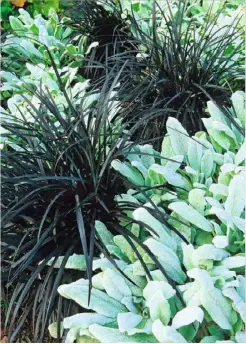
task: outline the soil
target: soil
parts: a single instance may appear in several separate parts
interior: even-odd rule
[[[32,321],[30,316],[30,319],[27,318],[20,332],[14,342],[17,343],[34,343],[32,331]],[[2,312],[2,306],[1,309],[1,320],[0,339],[0,343],[7,343],[9,342],[8,335],[7,331],[3,331],[4,325],[4,312]],[[48,330],[47,330],[42,340],[42,343],[55,343],[55,339],[50,336]]]
[[[31,321],[25,321],[25,323],[17,339],[16,338],[16,343],[33,343],[33,337],[32,332]],[[50,336],[48,330],[47,331],[42,339],[42,343],[55,343],[55,339]],[[31,324],[30,325],[30,326],[27,325]]]

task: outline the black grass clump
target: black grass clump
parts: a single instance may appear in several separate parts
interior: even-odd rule
[[[134,61],[138,50],[135,44],[137,43],[131,32],[126,20],[122,19],[121,14],[121,6],[116,6],[113,2],[108,4],[110,11],[106,10],[99,2],[91,0],[86,0],[82,1],[78,0],[73,2],[73,7],[68,14],[72,18],[70,25],[78,32],[84,35],[85,47],[85,52],[93,42],[98,45],[92,47],[88,56],[86,56],[83,64],[79,70],[79,73],[84,77],[96,81],[97,87],[100,82],[101,78],[104,78],[113,67],[117,74],[126,60],[125,68],[121,74],[123,78],[125,71],[129,71],[131,63],[134,63],[129,61]]]
[[[109,123],[109,100],[102,90],[97,106],[83,107],[83,101],[80,109],[74,109],[64,89],[69,106],[66,114],[61,114],[57,107],[51,94],[37,89],[36,95],[40,100],[42,105],[37,109],[26,99],[34,121],[29,123],[25,118],[17,119],[11,118],[11,114],[3,115],[3,127],[10,133],[5,135],[8,141],[2,154],[2,205],[3,279],[10,285],[17,282],[18,296],[18,302],[13,304],[14,310],[13,317],[17,316],[17,311],[21,308],[28,297],[30,302],[30,290],[34,287],[34,292],[42,286],[39,297],[43,296],[41,307],[35,297],[36,307],[40,307],[41,337],[44,333],[54,304],[57,288],[62,277],[65,263],[72,253],[85,253],[87,265],[87,278],[91,279],[95,237],[95,220],[100,219],[106,223],[111,220],[110,210],[114,205],[114,195],[121,191],[122,185],[110,167],[111,160],[122,154],[117,144],[120,133],[115,133],[113,128],[114,122]],[[47,268],[46,264],[51,257],[57,257],[62,255],[66,257],[54,281],[54,267]],[[10,332],[16,324],[11,321]],[[46,321],[42,322],[44,316]]]
[[[168,109],[175,111],[175,115],[187,130],[191,134],[204,129],[201,118],[207,116],[205,111],[207,101],[212,98],[218,104],[225,105],[233,91],[243,88],[243,58],[244,43],[240,38],[244,34],[238,25],[239,17],[234,20],[231,26],[217,27],[217,22],[223,8],[214,15],[211,14],[213,4],[205,17],[203,27],[198,29],[198,25],[195,17],[187,15],[187,9],[190,4],[188,0],[178,2],[178,10],[176,14],[172,14],[169,2],[169,10],[164,12],[158,2],[153,2],[151,35],[147,35],[142,29],[141,20],[134,18],[134,11],[126,19],[122,19],[122,10],[120,3],[106,1],[109,11],[96,1],[87,0],[80,2],[75,2],[75,8],[77,15],[71,24],[77,31],[84,33],[87,37],[88,46],[93,42],[98,42],[98,46],[92,48],[89,55],[85,57],[84,63],[79,70],[82,75],[88,77],[96,87],[102,87],[106,78],[114,71],[115,75],[121,70],[119,81],[122,87],[117,96],[122,105],[122,115],[127,123],[138,123],[138,129],[135,133],[135,139],[139,141],[154,140],[155,148],[159,149],[165,132],[166,121],[170,113]],[[139,124],[139,119],[150,113],[153,120]],[[166,25],[165,30],[160,30],[159,24],[162,19]]]
[[[170,8],[167,14],[163,11],[160,4],[154,2],[152,12],[152,33],[148,35],[142,31],[141,22],[134,17],[134,12],[128,19],[136,38],[135,48],[141,46],[138,57],[131,65],[132,69],[125,79],[126,83],[125,93],[121,95],[121,99],[128,110],[127,115],[131,112],[133,118],[142,111],[148,111],[160,113],[162,109],[170,108],[176,111],[176,116],[190,134],[203,129],[201,118],[206,116],[206,102],[211,98],[219,104],[226,104],[232,91],[244,88],[243,80],[244,70],[243,66],[244,60],[244,42],[240,38],[244,34],[237,24],[241,17],[235,18],[232,24],[219,29],[216,25],[219,15],[223,12],[223,8],[212,17],[210,10],[205,17],[203,26],[197,38],[197,23],[194,17],[187,18],[186,10],[190,2],[179,0],[177,13],[173,15]],[[139,129],[139,138],[148,139],[164,136],[168,111],[164,111],[162,116],[158,115],[156,120]],[[165,30],[160,30],[159,25],[160,19],[164,20],[166,26]],[[161,140],[156,142],[157,146],[161,145]],[[122,58],[118,54],[118,59]]]
[[[112,258],[95,231],[95,220],[102,220],[113,234],[122,234],[135,250],[137,255],[136,243],[143,245],[138,238],[131,238],[128,229],[123,226],[121,220],[126,214],[114,200],[115,195],[126,192],[128,187],[111,167],[111,161],[115,159],[124,160],[132,147],[136,144],[132,139],[138,126],[127,122],[123,123],[115,110],[115,100],[112,95],[120,77],[106,80],[97,100],[88,105],[88,98],[91,92],[81,99],[81,104],[75,108],[72,104],[61,80],[55,65],[53,65],[67,104],[65,112],[61,113],[48,90],[36,88],[35,95],[40,101],[40,107],[34,107],[29,100],[25,98],[34,121],[27,120],[21,111],[18,119],[6,112],[2,114],[2,127],[8,132],[3,135],[5,142],[2,154],[2,180],[2,280],[4,287],[12,296],[9,303],[5,324],[9,332],[9,341],[15,341],[23,325],[32,317],[32,325],[35,342],[41,342],[51,318],[59,323],[62,317],[74,314],[76,305],[71,301],[63,301],[57,294],[57,287],[62,283],[84,277],[89,279],[88,302],[90,297],[93,258],[102,252],[113,262]],[[85,254],[87,273],[66,273],[64,269],[68,258],[74,253]],[[57,271],[55,264],[59,256],[64,256],[61,266]],[[139,123],[148,121],[151,115],[139,118]],[[46,265],[51,258],[55,258],[50,266]],[[134,207],[125,203],[125,207]],[[156,215],[160,211],[156,207]]]

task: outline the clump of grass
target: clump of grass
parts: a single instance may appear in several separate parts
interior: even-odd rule
[[[83,98],[80,105],[76,107],[72,106],[57,69],[53,63],[60,86],[68,105],[64,113],[60,112],[50,93],[37,88],[35,94],[42,104],[37,108],[26,98],[32,121],[28,121],[21,113],[18,119],[9,113],[3,114],[2,126],[6,131],[4,148],[2,154],[2,229],[3,259],[2,263],[4,283],[14,288],[6,320],[12,342],[28,316],[32,311],[34,340],[42,340],[50,318],[56,311],[59,317],[71,314],[72,303],[62,305],[57,293],[57,288],[65,278],[78,279],[78,273],[68,275],[63,271],[68,259],[72,253],[84,253],[86,261],[86,274],[91,286],[92,270],[92,263],[94,256],[102,252],[110,259],[110,255],[95,231],[95,220],[102,220],[113,233],[121,233],[129,240],[137,252],[135,245],[127,230],[120,222],[124,214],[114,200],[115,195],[125,192],[129,186],[124,184],[117,173],[111,167],[111,162],[115,159],[124,160],[130,150],[136,143],[130,140],[138,129],[138,125],[132,125],[126,120],[122,124],[122,119],[118,114],[118,105],[113,96],[120,74],[112,81],[111,76],[107,79],[96,101],[88,105],[87,97],[90,93]],[[59,256],[65,256],[58,272],[55,272],[54,265]],[[150,119],[149,115],[139,119],[139,124]],[[47,267],[47,262],[54,257],[53,265]],[[17,314],[19,320],[16,324]]]
[[[165,131],[165,124],[167,119],[168,107],[176,111],[176,116],[190,133],[203,129],[201,118],[206,116],[205,109],[207,101],[211,98],[219,104],[224,105],[232,92],[243,87],[244,64],[244,43],[242,37],[243,33],[238,24],[241,18],[240,16],[236,17],[231,24],[220,28],[217,24],[219,16],[223,13],[223,7],[215,14],[211,15],[212,7],[203,18],[203,25],[198,25],[196,17],[187,15],[188,1],[179,1],[177,5],[177,13],[173,14],[169,2],[168,10],[164,12],[161,6],[153,1],[151,34],[147,34],[144,30],[140,20],[134,17],[134,10],[127,20],[135,36],[134,42],[135,54],[131,59],[126,53],[119,53],[108,57],[108,66],[111,60],[122,65],[125,58],[129,59],[120,82],[125,82],[124,93],[119,95],[126,109],[128,116],[132,112],[132,119],[137,122],[139,118],[138,113],[156,112],[156,119],[147,125],[143,124],[138,133],[138,138],[147,140],[158,137],[162,138]],[[132,38],[125,36],[129,43],[133,42]],[[162,28],[160,24],[160,16],[162,21]],[[163,115],[159,114],[164,108]]]

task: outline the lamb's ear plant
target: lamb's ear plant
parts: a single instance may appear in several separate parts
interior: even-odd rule
[[[113,236],[102,222],[96,222],[96,230],[114,259],[110,262],[103,256],[93,261],[93,271],[101,270],[92,279],[91,303],[88,305],[85,291],[89,281],[81,279],[71,284],[64,284],[57,289],[64,298],[75,300],[82,307],[94,311],[85,315],[81,313],[64,319],[62,327],[67,342],[172,342],[217,342],[227,340],[234,342],[243,342],[245,325],[244,256],[245,198],[244,200],[245,160],[243,136],[225,117],[213,102],[208,102],[208,110],[210,118],[203,120],[209,132],[199,132],[191,138],[178,121],[170,117],[167,122],[167,134],[164,139],[161,154],[157,154],[150,145],[136,146],[128,153],[128,162],[113,161],[111,165],[128,180],[137,185],[126,193],[115,197],[123,212],[121,216],[121,223],[147,247],[150,251],[143,250],[141,244],[137,248],[138,254],[132,248],[122,235]],[[245,97],[243,92],[236,92],[231,96],[234,107],[227,110],[236,116],[235,120],[242,128]],[[66,268],[85,269],[85,258],[81,256],[71,256]],[[51,335],[56,336],[57,328],[56,324],[51,324],[49,328]],[[154,256],[165,270],[166,276],[157,265]],[[149,275],[143,267],[142,260],[148,267]],[[171,227],[167,227],[161,217],[165,218]],[[155,208],[159,208],[159,213],[152,214]],[[180,232],[178,236],[172,228]]]
[[[245,96],[244,92],[238,91],[231,95],[232,107],[226,109],[220,108],[213,102],[209,100],[207,108],[210,117],[202,119],[208,132],[197,132],[195,136],[189,137],[188,133],[175,118],[169,117],[167,124],[167,134],[163,141],[161,154],[155,154],[156,158],[151,157],[146,161],[146,156],[142,152],[154,152],[153,148],[149,145],[135,147],[128,156],[128,162],[113,161],[112,166],[129,180],[135,181],[137,188],[128,190],[128,194],[135,197],[139,202],[146,202],[143,192],[157,205],[164,207],[167,212],[171,210],[173,219],[168,221],[188,235],[190,241],[195,235],[192,225],[206,232],[204,236],[212,237],[209,233],[217,229],[212,222],[205,217],[217,217],[225,226],[227,235],[232,236],[231,242],[242,235],[239,231],[234,232],[234,226],[243,231],[244,222],[241,217],[243,216],[243,189],[238,186],[243,183],[245,170],[242,165],[246,159],[243,153],[245,148],[244,137],[244,122]],[[141,192],[138,191],[139,185],[136,181],[138,176],[142,177]],[[234,116],[234,124],[226,116]],[[178,223],[175,218],[183,221],[185,223]],[[240,242],[244,238],[240,238],[238,247],[242,246]],[[236,201],[234,195],[238,196]]]
[[[32,17],[28,12],[23,9],[19,9],[19,17],[10,16],[11,33],[6,36],[2,43],[1,49],[2,53],[2,68],[14,73],[18,76],[25,75],[26,68],[25,65],[26,62],[33,64],[41,63],[47,66],[52,66],[51,55],[58,68],[65,67],[76,67],[81,65],[85,53],[84,46],[84,40],[83,36],[75,33],[72,28],[65,24],[69,19],[64,17],[60,20],[54,9],[50,9],[48,18],[44,19],[41,14]]]
[[[88,280],[81,279],[71,284],[63,285],[58,288],[58,292],[64,297],[75,301],[84,308],[91,309],[95,313],[81,313],[64,319],[62,327],[66,333],[66,342],[77,341],[122,342],[126,341],[139,342],[156,342],[151,329],[153,322],[160,317],[166,325],[175,312],[176,307],[180,307],[181,303],[177,292],[165,277],[148,254],[138,245],[138,251],[150,272],[148,278],[136,253],[122,235],[113,236],[102,222],[96,221],[96,230],[107,248],[115,258],[114,265],[104,257],[93,260],[93,270],[102,270],[92,277],[92,287],[90,304],[87,303]],[[69,260],[65,268],[85,269],[85,256],[74,255]],[[182,272],[176,252],[166,247],[174,260],[169,262],[173,268],[180,269],[181,281],[185,281],[186,277]],[[129,230],[141,239],[139,224],[134,224]],[[50,334],[57,337],[57,327],[55,322],[49,326]],[[175,280],[178,279],[178,270],[176,275],[172,274]],[[162,232],[164,236],[167,230],[163,227]],[[116,268],[121,268],[121,274]],[[169,268],[167,273],[171,275]],[[163,226],[160,221],[159,227]],[[158,227],[154,226],[157,232]],[[52,264],[53,260],[47,263]],[[60,266],[59,261],[56,267]],[[166,263],[163,267],[167,268]]]
[[[22,107],[23,115],[30,117],[23,109],[27,105],[25,98],[37,106],[39,101],[33,94],[36,88],[47,89],[53,96],[56,103],[59,104],[60,109],[66,106],[67,102],[60,88],[56,73],[53,67],[54,62],[72,102],[76,101],[80,103],[80,97],[77,97],[78,93],[84,92],[89,82],[78,74],[78,70],[82,63],[84,58],[89,51],[85,49],[83,35],[76,34],[70,27],[66,25],[66,17],[60,20],[54,9],[50,10],[49,15],[47,20],[40,15],[32,18],[28,12],[20,8],[18,17],[10,17],[10,22],[12,29],[12,33],[6,36],[1,45],[2,61],[2,70],[0,74],[2,81],[1,90],[0,88],[3,104],[8,103],[11,112],[18,114],[17,108]]]

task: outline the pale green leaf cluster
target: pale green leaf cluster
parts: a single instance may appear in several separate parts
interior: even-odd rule
[[[167,124],[167,134],[163,141],[161,153],[155,152],[150,145],[134,147],[126,162],[113,161],[112,166],[134,185],[141,186],[145,193],[158,207],[171,210],[172,219],[168,222],[172,224],[190,240],[196,239],[200,245],[202,239],[206,243],[211,243],[214,235],[227,237],[229,245],[235,241],[241,241],[245,225],[244,214],[245,166],[245,146],[243,134],[238,130],[244,126],[245,93],[237,91],[231,96],[232,106],[229,113],[233,116],[235,110],[235,125],[222,114],[221,110],[212,102],[208,101],[208,110],[210,117],[202,119],[208,132],[198,132],[191,138],[176,118],[169,117]],[[141,202],[145,201],[143,194],[130,189],[128,195],[134,196],[136,200]],[[152,154],[152,160],[146,161],[144,146],[148,146],[148,153]],[[145,211],[141,210],[142,214],[135,219],[140,219]],[[153,223],[151,218],[148,223]],[[137,209],[136,213],[141,212]]]
[[[2,46],[2,50],[4,57],[0,75],[2,82],[0,89],[1,95],[6,99],[7,105],[6,109],[0,108],[3,117],[7,117],[9,121],[14,120],[27,121],[32,123],[36,121],[37,112],[42,109],[42,102],[39,95],[49,95],[52,99],[57,109],[64,118],[69,114],[71,120],[75,119],[69,111],[68,97],[74,108],[83,108],[85,125],[87,125],[89,116],[88,110],[94,102],[98,101],[99,93],[95,92],[91,93],[88,92],[90,81],[83,78],[79,73],[79,69],[81,66],[85,55],[89,54],[91,48],[96,46],[99,42],[94,42],[85,50],[85,38],[81,35],[76,35],[70,27],[66,25],[68,18],[59,19],[55,11],[50,8],[48,19],[44,19],[40,14],[32,18],[28,12],[20,8],[18,17],[10,17],[10,24],[14,33],[8,35]],[[116,92],[113,89],[109,94],[108,113],[109,111],[109,122],[119,109],[119,102],[114,100]],[[111,127],[111,139],[113,132],[118,133],[121,122],[119,118],[114,124],[114,128]],[[51,113],[47,110],[52,122],[54,119]],[[91,127],[95,121],[92,117]],[[4,138],[0,142],[7,142]],[[54,70],[54,63],[57,70]],[[2,134],[6,133],[1,130]],[[54,123],[56,127],[59,125]],[[57,72],[60,77],[57,77]]]
[[[2,51],[10,58],[16,58],[10,68],[17,70],[22,67],[23,61],[30,61],[31,64],[44,63],[51,66],[51,62],[49,54],[53,57],[54,61],[58,67],[66,66],[77,67],[81,62],[84,55],[84,38],[82,36],[75,36],[72,29],[66,25],[68,18],[59,19],[54,9],[50,9],[48,19],[44,19],[41,14],[37,14],[33,19],[30,14],[23,9],[19,9],[19,16],[17,17],[10,16],[9,20],[13,33],[8,35],[2,46]]]
[[[40,14],[32,18],[28,12],[20,8],[18,17],[10,17],[10,23],[12,31],[3,43],[1,49],[4,56],[2,65],[1,78],[3,81],[0,89],[1,93],[8,101],[8,108],[12,116],[32,120],[32,116],[24,98],[26,98],[38,109],[40,105],[40,100],[34,95],[34,91],[38,89],[39,91],[48,92],[52,95],[60,111],[64,111],[67,103],[52,64],[55,63],[61,77],[61,81],[65,86],[67,92],[72,101],[76,99],[75,103],[81,101],[89,82],[78,75],[78,69],[83,60],[84,54],[84,44],[82,36],[75,36],[72,29],[66,25],[66,18],[59,20],[58,16],[54,10],[50,8],[48,19],[44,19]]]
[[[66,18],[59,20],[58,16],[54,10],[50,8],[48,19],[44,19],[40,14],[32,18],[28,12],[20,8],[18,17],[10,17],[10,23],[13,33],[8,35],[1,48],[4,56],[0,75],[2,82],[0,90],[2,95],[7,101],[7,111],[1,109],[4,115],[10,114],[12,118],[34,122],[34,117],[32,113],[34,108],[39,110],[41,106],[41,100],[35,94],[36,90],[51,95],[59,111],[63,114],[67,106],[67,102],[54,69],[52,63],[56,65],[67,93],[74,105],[79,104],[84,96],[89,83],[78,75],[78,69],[83,60],[84,53],[82,37],[74,37],[73,30],[65,25]],[[88,103],[93,101],[93,99],[88,99]]]

